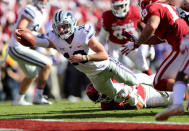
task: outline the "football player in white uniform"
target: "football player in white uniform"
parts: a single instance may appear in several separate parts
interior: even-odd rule
[[[63,10],[60,10],[55,13],[53,20],[53,30],[49,32],[43,37],[36,37],[36,46],[48,48],[54,48],[58,50],[65,57],[80,71],[86,74],[93,84],[96,90],[106,95],[112,99],[115,97],[117,102],[120,102],[127,98],[130,88],[123,87],[119,88],[115,88],[111,79],[112,78],[119,82],[124,83],[130,86],[138,84],[139,82],[137,78],[132,72],[117,61],[110,57],[109,57],[102,44],[98,42],[95,36],[95,30],[91,25],[87,24],[76,26],[76,20],[73,16],[71,12]],[[15,32],[18,40],[21,36],[22,37],[17,29]]]
[[[32,103],[25,101],[24,97],[25,97],[26,92],[30,86],[32,82],[38,78],[37,83],[37,89],[36,94],[33,101],[34,104],[51,104],[51,102],[50,102],[44,98],[43,94],[43,90],[44,88],[50,72],[50,70],[52,63],[50,59],[34,50],[24,46],[19,43],[15,38],[14,33],[12,33],[11,42],[10,40],[9,47],[9,55],[15,60],[16,60],[26,76],[21,83],[19,92],[19,96],[14,100],[12,104],[15,105],[31,105]],[[30,30],[35,34],[39,31],[43,32],[44,34],[44,29],[43,25],[46,19],[47,13],[46,15],[45,8],[46,4],[47,6],[48,0],[33,0],[34,5],[27,5],[23,8],[21,10],[19,13],[18,17],[13,28],[13,32],[17,29],[25,29]]]

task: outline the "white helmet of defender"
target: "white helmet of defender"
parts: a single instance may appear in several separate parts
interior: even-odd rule
[[[60,10],[56,12],[53,19],[53,25],[52,23],[53,31],[54,29],[56,35],[57,35],[63,39],[67,39],[69,37],[74,33],[76,26],[77,22],[75,18],[74,17],[71,12],[63,10]]]
[[[114,15],[115,16],[119,18],[125,17],[129,10],[130,2],[130,0],[112,0],[111,6],[112,12]]]
[[[35,5],[41,9],[47,8],[46,7],[47,5],[49,0],[33,0],[34,5]]]

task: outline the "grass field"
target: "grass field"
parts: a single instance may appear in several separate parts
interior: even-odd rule
[[[155,122],[154,117],[155,114],[165,109],[161,107],[157,108],[150,108],[139,110],[120,110],[102,111],[99,104],[95,104],[92,102],[80,101],[76,103],[72,103],[66,100],[62,100],[60,101],[53,101],[53,105],[44,105],[22,106],[11,106],[11,102],[0,102],[0,119],[3,120],[8,119],[8,120],[33,119],[48,119],[70,121],[113,121],[134,122]],[[171,117],[167,122],[180,123],[188,123],[189,121],[189,112],[185,111],[184,115]]]

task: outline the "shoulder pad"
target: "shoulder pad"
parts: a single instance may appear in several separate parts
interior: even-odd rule
[[[36,14],[35,13],[35,7],[31,5],[28,5],[23,8],[23,12],[22,12],[24,16],[30,19],[34,19]]]

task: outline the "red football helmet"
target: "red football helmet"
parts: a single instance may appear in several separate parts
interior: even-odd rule
[[[112,12],[114,15],[115,16],[119,18],[119,17],[123,18],[121,17],[125,17],[129,10],[130,2],[130,0],[112,0],[111,6]]]
[[[91,101],[96,102],[98,100],[99,96],[100,96],[98,92],[94,87],[92,83],[88,84],[90,85],[87,85],[86,89],[86,93],[90,100],[93,100]]]
[[[101,102],[108,103],[112,101],[112,99],[108,97],[107,96],[100,93],[95,89],[92,83],[88,84],[90,85],[87,85],[86,89],[86,93],[90,100],[91,100],[96,103]]]
[[[146,5],[147,6],[149,4],[159,1],[162,1],[160,0],[138,0],[138,3],[141,8],[144,9]]]

